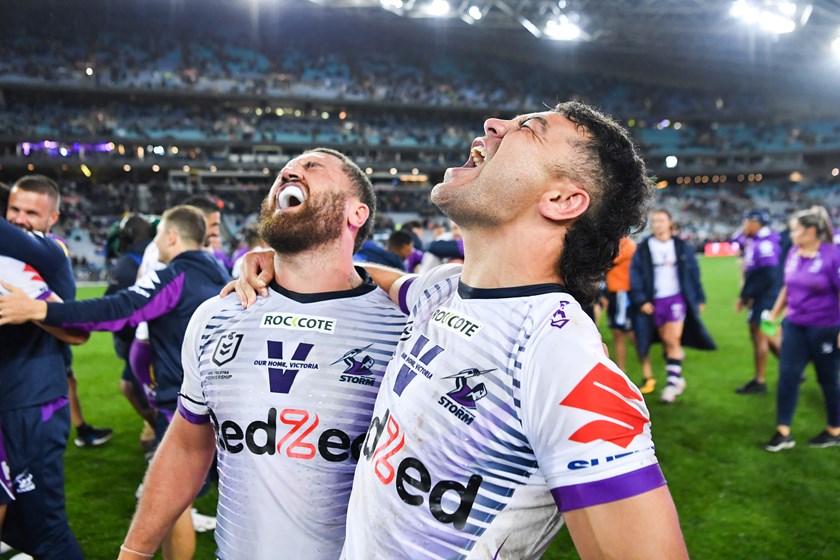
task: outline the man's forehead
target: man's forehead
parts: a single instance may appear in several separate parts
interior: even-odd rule
[[[341,160],[332,154],[321,152],[306,152],[290,160],[284,167],[290,167],[296,164],[301,164],[312,161],[316,161],[323,164],[340,164]]]

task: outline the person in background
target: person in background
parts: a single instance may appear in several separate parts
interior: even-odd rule
[[[666,385],[661,394],[661,402],[672,404],[687,386],[683,375],[684,345],[709,351],[717,347],[700,319],[700,315],[705,305],[705,293],[701,284],[699,268],[692,247],[680,238],[673,235],[673,219],[666,209],[656,209],[651,216],[651,235],[639,243],[631,263],[631,299],[636,311],[633,320],[638,355],[643,365],[643,386],[650,393],[653,389],[648,380],[653,378],[649,355],[650,345],[659,338],[663,343],[666,362]]]
[[[791,249],[788,253],[784,268],[784,283],[774,304],[767,317],[767,321],[774,321],[787,311],[782,324],[782,337],[777,396],[776,431],[765,447],[766,451],[776,452],[794,447],[795,441],[791,434],[791,427],[798,400],[801,375],[809,362],[813,363],[823,394],[827,418],[825,430],[808,441],[812,447],[826,447],[840,445],[840,383],[837,378],[840,367],[840,258],[840,249],[832,243],[833,232],[826,209],[817,206],[794,214],[790,221]]]
[[[781,254],[780,235],[769,227],[770,215],[766,210],[755,209],[746,214],[743,227],[734,240],[742,247],[743,263],[743,284],[734,308],[739,312],[746,309],[750,338],[753,347],[754,365],[755,370],[753,379],[736,389],[737,394],[767,394],[766,373],[767,359],[770,352],[779,357],[781,341],[778,333],[772,336],[765,334],[760,327],[762,314],[773,307],[781,287]]]
[[[123,218],[119,223],[118,244],[119,257],[111,268],[108,286],[104,295],[109,296],[129,287],[136,283],[139,267],[146,247],[152,242],[153,236],[152,225],[140,215],[131,215]],[[135,337],[136,326],[127,326],[120,331],[113,333],[113,342],[116,354],[124,363],[120,381],[120,390],[137,413],[150,426],[149,433],[141,433],[140,446],[148,453],[154,445],[154,435],[152,427],[154,423],[154,411],[150,406],[142,388],[130,367],[129,356],[131,345]]]
[[[632,336],[632,323],[630,319],[630,265],[636,250],[636,244],[630,237],[626,237],[621,240],[618,255],[613,262],[613,266],[605,275],[607,302],[607,312],[609,327],[613,336],[613,359],[622,371],[626,371],[626,339]],[[645,384],[640,389],[643,394],[650,393],[654,387]]]

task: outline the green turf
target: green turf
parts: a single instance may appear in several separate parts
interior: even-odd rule
[[[772,358],[769,366],[770,394],[763,396],[737,396],[733,389],[749,379],[752,371],[750,348],[743,316],[735,313],[734,304],[738,288],[737,261],[727,258],[700,260],[709,302],[704,317],[720,348],[715,352],[688,351],[684,371],[689,386],[675,405],[665,406],[649,398],[657,453],[678,509],[690,553],[694,559],[840,559],[840,448],[809,449],[805,440],[821,431],[825,420],[821,393],[810,370],[802,391],[793,430],[799,444],[794,449],[772,455],[760,447],[772,434],[774,426],[776,363]],[[110,334],[95,334],[89,342],[76,350],[76,370],[85,413],[90,423],[115,427],[115,438],[101,449],[78,449],[71,443],[67,455],[67,498],[70,521],[89,559],[115,558],[134,508],[134,492],[146,466],[137,443],[140,423],[118,391],[120,367],[113,353]],[[567,532],[563,531],[544,558],[555,560],[578,558]],[[199,535],[197,559],[213,559],[212,534]],[[212,512],[215,495],[209,495],[198,502],[201,511]],[[630,351],[629,375],[638,381],[640,369]],[[663,368],[658,350],[654,349],[654,367],[661,380]],[[80,290],[80,297],[96,297],[103,290],[88,288]]]

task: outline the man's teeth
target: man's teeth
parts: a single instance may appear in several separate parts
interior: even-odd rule
[[[285,209],[302,204],[305,200],[305,196],[302,190],[296,186],[290,186],[283,189],[278,196],[278,207],[281,209]]]
[[[486,147],[478,145],[472,147],[470,154],[473,161],[475,163],[476,167],[480,166],[484,163],[486,156]]]

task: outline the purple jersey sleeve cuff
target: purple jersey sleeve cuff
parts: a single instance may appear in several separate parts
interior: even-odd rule
[[[658,464],[654,464],[631,472],[603,480],[555,488],[551,491],[560,511],[564,512],[620,500],[644,493],[667,484]]]
[[[35,299],[43,301],[47,300],[52,296],[53,292],[49,290],[47,290],[42,293],[38,295]]]
[[[196,414],[188,410],[183,406],[182,401],[180,395],[177,404],[177,409],[181,416],[185,418],[189,423],[199,425],[208,423],[210,420],[209,414]]]
[[[410,313],[410,309],[408,308],[406,299],[408,290],[411,285],[417,278],[409,278],[403,282],[399,289],[398,298],[398,304],[401,310],[407,315]]]

